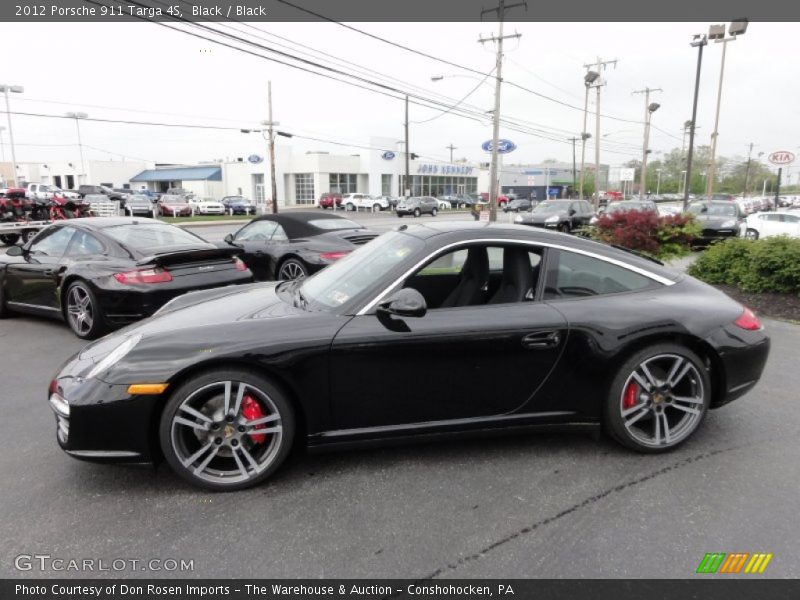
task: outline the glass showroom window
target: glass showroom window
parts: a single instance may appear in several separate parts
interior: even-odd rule
[[[304,174],[295,174],[295,200],[297,204],[310,204],[314,203],[315,196],[314,191],[314,185],[313,174],[308,173]]]
[[[392,174],[382,174],[381,176],[382,190],[381,194],[384,196],[392,196],[391,184],[392,184]]]
[[[338,193],[343,194],[356,193],[357,179],[357,174],[343,174],[331,173],[329,176],[329,189],[331,193]]]

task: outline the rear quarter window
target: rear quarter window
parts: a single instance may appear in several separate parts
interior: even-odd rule
[[[600,259],[569,251],[559,250],[549,256],[544,298],[549,300],[592,296],[631,292],[661,287],[661,284],[644,275]]]

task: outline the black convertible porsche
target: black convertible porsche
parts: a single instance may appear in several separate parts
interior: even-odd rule
[[[359,224],[335,214],[321,214],[317,212],[290,212],[259,217],[225,238],[224,247],[237,249],[257,280],[291,280],[303,278],[331,264],[379,235]]]
[[[92,217],[55,222],[23,246],[13,246],[0,259],[0,318],[21,312],[64,319],[77,336],[86,339],[94,339],[109,330],[150,315],[171,299],[186,292],[225,285],[251,282],[254,277],[232,249],[219,249],[188,231],[148,218]]]
[[[172,300],[150,319],[91,344],[65,363],[49,386],[49,402],[56,415],[58,444],[74,458],[113,461],[153,461],[163,455],[176,472],[196,485],[215,490],[231,490],[253,485],[269,477],[287,456],[295,440],[308,448],[343,447],[412,438],[570,427],[595,431],[602,426],[623,445],[641,452],[664,452],[686,441],[699,427],[706,413],[743,395],[758,383],[769,352],[769,340],[757,317],[748,309],[697,280],[621,250],[563,234],[514,225],[428,222],[424,225],[402,226],[376,239],[308,279],[193,292]]]

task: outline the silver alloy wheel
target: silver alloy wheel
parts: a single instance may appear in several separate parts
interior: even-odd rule
[[[173,450],[180,463],[196,477],[205,481],[218,484],[235,484],[250,480],[264,472],[274,461],[280,449],[283,436],[282,419],[277,407],[268,394],[254,386],[240,381],[218,381],[199,388],[187,397],[180,405],[172,418],[170,429],[170,438]],[[243,413],[247,396],[257,402],[263,416],[249,420]]]
[[[94,321],[94,308],[88,291],[80,286],[74,286],[69,290],[67,300],[67,314],[70,325],[79,335],[87,335],[92,328]]]
[[[622,388],[619,406],[622,421],[629,435],[642,445],[656,448],[676,445],[691,434],[701,421],[705,402],[705,392],[702,378],[696,366],[685,357],[675,354],[661,354],[646,359],[630,374]]]
[[[349,211],[353,211],[355,210],[355,206],[351,203],[348,202],[346,205],[346,210]]]
[[[283,263],[279,271],[278,278],[280,280],[292,281],[305,278],[306,273],[302,265],[295,260],[290,260]]]
[[[752,240],[756,240],[759,238],[759,234],[757,230],[751,229],[747,229],[745,233],[745,238],[748,239]]]

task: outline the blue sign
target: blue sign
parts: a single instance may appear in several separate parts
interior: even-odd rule
[[[516,145],[512,141],[505,139],[499,139],[498,142],[498,153],[503,154],[510,153],[516,149]],[[482,144],[481,148],[486,152],[492,152],[493,146],[492,140],[488,140]]]
[[[548,196],[554,197],[558,197],[560,193],[560,188],[548,188]]]
[[[253,164],[258,164],[262,162],[264,157],[260,157],[262,156],[255,154],[251,154],[253,155],[248,156],[247,161]]]
[[[390,151],[387,151],[382,154],[382,158],[385,160],[391,160],[395,158],[395,153]]]

